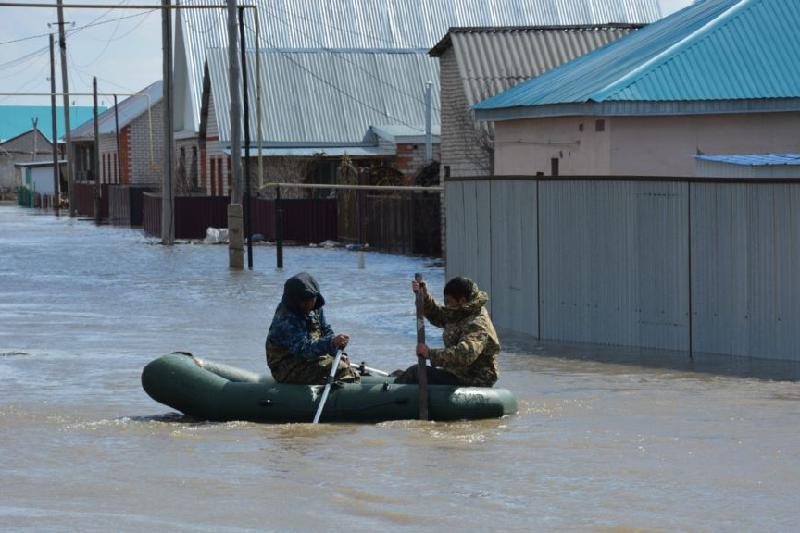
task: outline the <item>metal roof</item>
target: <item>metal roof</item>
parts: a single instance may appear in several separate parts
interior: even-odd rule
[[[163,83],[160,79],[143,89],[140,94],[129,96],[118,103],[119,112],[119,127],[123,128],[148,110],[148,101],[151,107],[161,100],[163,92]],[[110,108],[98,115],[98,130],[100,135],[111,133],[115,133],[116,129],[114,105]],[[71,141],[94,139],[93,122],[93,116],[87,120],[71,130]]]
[[[724,155],[698,155],[695,159],[733,165],[744,166],[800,166],[800,153],[789,153],[787,154],[746,154]]]
[[[400,125],[424,132],[425,116],[424,98],[425,82],[433,82],[433,124],[439,128],[439,81],[437,60],[424,53],[372,50],[340,52],[331,50],[295,51],[269,50],[261,52],[262,118],[265,144],[301,147],[318,146],[348,146],[365,144],[365,134],[372,125]],[[227,48],[208,51],[210,83],[221,143],[230,142],[228,59]],[[255,52],[247,52],[247,65],[250,116],[255,117]],[[256,143],[256,121],[250,118],[250,143]]]
[[[523,81],[539,75],[560,65],[618,39],[642,27],[642,25],[620,24],[603,25],[491,28],[452,28],[444,39],[432,49],[431,54],[439,56],[452,47],[455,55],[468,103],[472,105],[488,97],[499,93]]]
[[[649,23],[661,17],[658,0],[397,0],[389,1],[367,0],[251,0],[257,5],[262,38],[259,48],[415,48],[430,49],[452,26],[558,25],[568,24]],[[194,10],[178,10],[176,17],[176,93],[188,100],[178,107],[188,114],[183,120],[183,128],[198,127],[204,67],[207,49],[227,47],[227,16],[225,10],[198,9]],[[252,10],[246,10],[247,47],[254,47],[254,24]],[[208,4],[208,0],[180,0],[183,5]]]
[[[476,105],[479,118],[490,120],[542,115],[578,114],[587,111],[574,104],[606,105],[621,114],[649,114],[648,105],[664,115],[680,111],[681,105],[663,106],[664,102],[685,104],[685,108],[697,111],[697,102],[733,102],[745,100],[774,100],[773,105],[784,108],[788,103],[781,100],[800,98],[800,35],[800,12],[797,8],[797,0],[707,0],[701,1],[613,43]],[[730,112],[731,105],[716,110],[710,104],[706,112]],[[759,110],[771,110],[761,101]],[[628,104],[628,107],[614,106],[607,104]],[[491,111],[510,110],[506,114]],[[793,108],[799,102],[789,102]]]
[[[37,129],[52,142],[52,129],[51,106],[10,105],[12,106],[0,106],[0,142],[4,142],[32,130],[31,118],[38,118]],[[92,107],[86,106],[70,106],[70,118],[71,124],[80,123],[92,116]],[[57,137],[61,138],[64,133],[64,118],[63,107],[57,106]],[[105,106],[100,109],[105,110]]]

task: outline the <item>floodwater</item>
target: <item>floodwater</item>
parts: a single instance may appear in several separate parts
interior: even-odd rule
[[[422,259],[367,253],[365,270],[358,270],[355,254],[341,250],[286,248],[284,271],[274,268],[274,248],[257,246],[254,272],[230,272],[227,267],[227,247],[192,244],[164,247],[136,232],[7,206],[0,206],[0,528],[9,530],[98,531],[406,530],[621,531],[796,531],[800,481],[800,383],[688,370],[680,365],[598,362],[584,359],[577,348],[548,346],[505,335],[499,386],[513,390],[520,401],[520,414],[500,420],[448,423],[410,421],[365,425],[214,423],[190,421],[148,398],[140,386],[141,367],[160,354],[179,350],[253,370],[265,371],[264,334],[286,276],[305,269],[318,276],[328,303],[328,317],[336,330],[351,334],[350,357],[390,370],[413,363],[414,312],[408,279],[421,270],[438,294],[443,284],[443,270]],[[428,337],[440,339],[432,327]]]

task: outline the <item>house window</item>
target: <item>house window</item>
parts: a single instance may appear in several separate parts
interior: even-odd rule
[[[554,176],[558,176],[559,174],[559,159],[557,158],[551,158],[551,175]]]
[[[605,131],[606,127],[605,120],[603,119],[599,119],[595,121],[595,131],[599,132],[604,131]]]
[[[114,169],[113,167],[114,182],[118,184],[119,182],[119,177],[118,158],[118,154],[115,152],[113,155],[113,161]]]

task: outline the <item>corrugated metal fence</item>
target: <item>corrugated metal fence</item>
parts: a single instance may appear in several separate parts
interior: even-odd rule
[[[549,340],[596,343],[800,361],[800,227],[800,182],[743,182],[673,179],[496,178],[491,180],[454,178],[446,183],[447,223],[447,276],[469,275],[491,293],[491,312],[498,326]]]

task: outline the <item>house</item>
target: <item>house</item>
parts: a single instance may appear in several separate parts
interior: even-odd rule
[[[163,164],[163,156],[162,81],[157,81],[146,87],[136,95],[132,95],[119,102],[117,106],[104,111],[98,115],[99,148],[100,152],[100,167],[99,171],[101,183],[114,184],[140,184],[144,185],[160,183]],[[94,149],[94,120],[91,118],[75,127],[71,132],[71,139],[75,156],[75,165],[76,179],[82,181],[91,179]]]
[[[495,173],[491,176],[446,178],[447,222],[447,276],[469,275],[491,294],[490,310],[497,327],[553,342],[632,347],[636,363],[681,354],[696,363],[732,362],[718,356],[800,362],[800,310],[796,272],[800,271],[800,180],[793,176],[800,108],[800,42],[796,31],[800,18],[795,0],[705,0],[475,105],[478,118],[495,122]],[[748,176],[721,169],[747,163]]]
[[[333,108],[313,123],[306,138],[276,137],[266,130],[264,138],[274,149],[276,143],[300,143],[295,146],[307,150],[315,144],[327,144],[328,138],[316,136],[316,125],[333,131],[338,123],[347,123],[349,129],[346,139],[333,139],[336,143],[346,140],[349,145],[362,140],[364,145],[375,144],[373,139],[366,139],[368,130],[375,133],[386,127],[404,127],[411,137],[418,137],[420,122],[376,120],[369,101],[358,101],[359,82],[379,87],[383,101],[418,99],[423,87],[409,86],[417,78],[423,61],[415,56],[425,54],[452,26],[600,24],[614,22],[641,24],[651,22],[661,16],[657,0],[583,0],[577,4],[571,0],[523,0],[511,3],[492,0],[454,0],[431,2],[412,0],[401,2],[365,2],[357,0],[290,0],[277,5],[266,0],[256,0],[262,41],[255,44],[253,13],[247,9],[246,49],[251,50],[257,47],[264,60],[262,69],[280,73],[285,71],[299,81],[303,70],[318,77],[312,84],[280,83],[280,77],[263,84],[261,98],[265,108],[276,109],[291,102],[299,112],[306,106],[314,106],[318,91],[331,93],[338,91],[346,110],[361,108],[360,115],[344,117]],[[201,146],[201,138],[214,139],[203,128],[213,129],[213,117],[218,116],[223,153],[227,147],[225,134],[227,117],[224,110],[229,104],[220,82],[214,82],[227,55],[227,19],[214,10],[179,10],[176,16],[175,71],[176,145],[188,152],[195,149],[216,161],[201,162],[200,168],[208,169],[205,191],[222,176],[222,189],[227,190],[228,163],[209,147]],[[347,82],[320,61],[330,59],[353,74]],[[217,85],[213,102],[204,101],[209,79]],[[391,72],[369,63],[369,58],[393,65]],[[326,150],[329,161],[324,166],[330,171],[339,155]],[[434,62],[430,82],[438,80],[438,66]],[[439,109],[435,106],[433,123],[438,124]],[[251,134],[251,154],[255,149],[256,136]],[[251,108],[255,108],[255,92],[250,92]],[[353,128],[359,120],[358,138]],[[422,106],[416,104],[411,112],[416,113]],[[255,76],[255,69],[251,66],[248,76]],[[269,121],[265,120],[264,129],[271,128]],[[402,57],[387,58],[392,52]],[[212,117],[204,123],[203,114]],[[209,175],[213,167],[217,178]],[[187,5],[200,1],[188,0]]]
[[[0,106],[0,190],[13,188],[17,186],[16,179],[15,163],[44,160],[52,161],[52,141],[54,137],[52,131],[52,108],[48,106],[11,105],[13,106]],[[90,107],[71,106],[70,111],[71,120],[84,120],[92,115]],[[63,108],[57,106],[57,132],[54,138],[60,138],[63,133]],[[34,120],[36,124],[36,130],[32,129]]]
[[[356,167],[392,166],[401,183],[410,184],[412,179],[425,165],[425,85],[429,80],[434,84],[432,108],[439,109],[436,61],[422,51],[402,49],[324,50],[320,49],[298,50],[271,49],[261,52],[261,90],[266,97],[262,103],[264,181],[308,181],[318,183],[333,183],[342,158],[347,155]],[[209,50],[207,72],[200,129],[204,134],[200,146],[207,162],[200,177],[200,187],[207,195],[228,195],[230,187],[229,150],[230,142],[228,59],[226,49]],[[257,133],[255,120],[250,119],[250,174],[257,185]],[[432,145],[439,147],[439,124],[432,123]],[[255,52],[247,53],[249,73],[255,72]],[[248,92],[252,95],[256,92],[255,76],[249,76]],[[251,117],[255,106],[250,97]],[[300,191],[288,191],[289,196]]]
[[[54,203],[54,195],[56,188],[53,161],[52,160],[20,162],[15,163],[16,175],[16,183],[18,187],[18,199],[19,205],[30,207],[52,207]],[[58,176],[61,181],[59,185],[59,190],[65,189],[66,185],[64,177],[67,160],[62,159],[58,161],[59,172]]]
[[[613,43],[475,105],[477,118],[495,122],[495,175],[537,175],[695,176],[695,155],[707,153],[720,154],[784,152],[796,152],[800,146],[796,133],[800,124],[800,59],[797,26],[800,22],[800,13],[794,0],[704,0]]]
[[[493,146],[494,130],[492,122],[480,122],[475,120],[472,106],[523,81],[532,78],[639,29],[643,25],[629,24],[591,24],[587,25],[552,26],[453,28],[430,51],[430,55],[439,58],[442,93],[442,173],[453,176],[487,176],[493,173]]]

